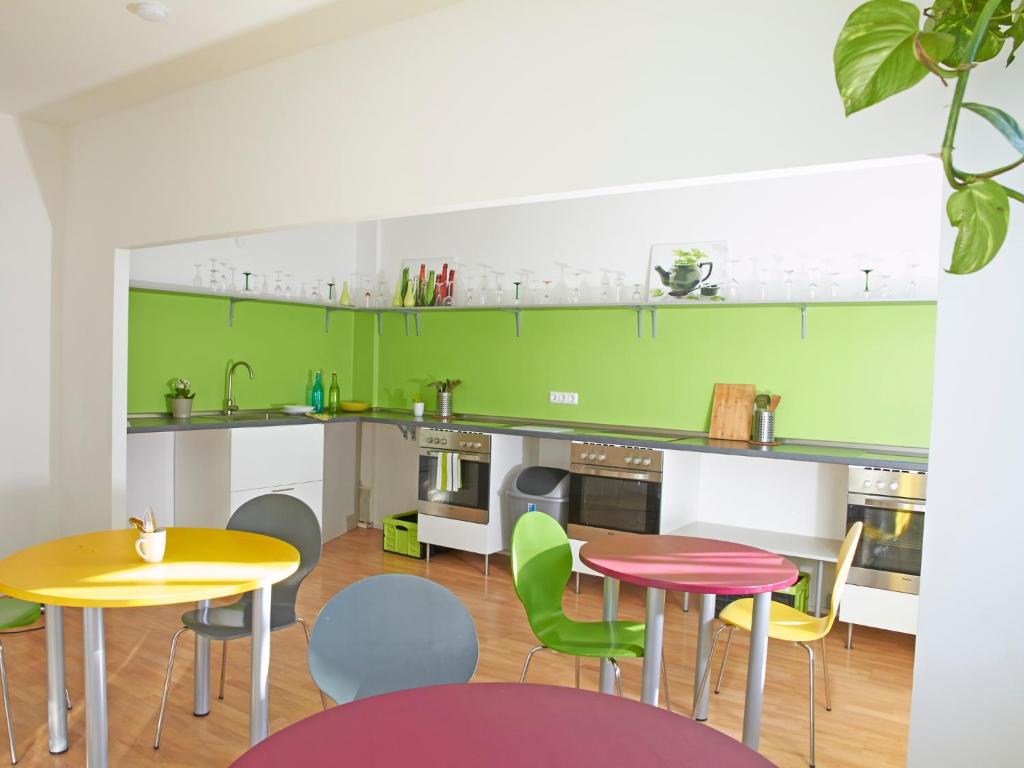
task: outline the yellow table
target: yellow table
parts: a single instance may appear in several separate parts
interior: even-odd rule
[[[87,764],[91,768],[106,768],[108,762],[105,660],[103,609],[109,607],[132,607],[197,602],[201,610],[211,599],[252,591],[252,645],[250,727],[250,745],[256,744],[269,734],[268,686],[269,668],[271,585],[288,577],[299,567],[299,552],[290,544],[267,536],[232,530],[171,528],[167,531],[166,557],[162,563],[148,564],[137,557],[134,547],[137,534],[134,530],[104,531],[55,540],[20,551],[0,561],[0,592],[46,605],[50,752],[57,753],[67,750],[67,718],[64,701],[63,607],[83,607]],[[208,699],[209,645],[197,638],[196,701],[201,708],[201,698]]]

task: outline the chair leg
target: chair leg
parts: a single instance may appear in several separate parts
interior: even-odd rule
[[[580,688],[580,656],[575,656],[575,685],[576,689]]]
[[[719,693],[723,678],[726,664],[732,641],[734,628],[730,626],[719,673],[714,691],[715,695]]]
[[[613,667],[615,679],[617,694],[620,698],[623,695],[622,686],[621,670],[615,659],[609,659]]]
[[[814,684],[814,652],[812,648],[809,644],[802,642],[796,643],[804,648],[808,654],[809,670],[809,713],[810,735],[810,760],[809,764],[811,768],[815,767],[815,717]]]
[[[174,634],[172,638],[165,679],[161,700],[161,704],[159,712],[155,738],[153,748],[159,749],[160,741],[166,706],[168,696],[172,677],[177,642],[182,632],[186,631],[187,627],[181,626]]]
[[[829,671],[827,649],[827,636],[821,638],[821,648],[822,664],[824,676],[826,699],[826,710],[831,712],[832,708],[830,690]]]
[[[220,652],[220,686],[217,690],[217,696],[220,700],[224,700],[224,678],[227,677],[227,641],[223,639]]]
[[[297,623],[299,623],[303,629],[307,645],[307,656],[310,643],[310,633],[307,625],[303,618],[300,617],[296,617]],[[321,701],[323,710],[326,711],[328,707],[327,701],[324,692],[317,685]]]
[[[694,694],[693,705],[693,711],[696,712],[697,704],[701,699],[704,691],[708,684],[714,655],[721,633],[730,627],[724,623],[717,631],[714,636],[712,644],[704,670],[701,678],[701,682]]]
[[[2,688],[2,697],[8,734],[11,760],[12,765],[17,763],[17,756],[15,746],[15,737],[10,706],[6,669],[4,658],[3,646],[0,642],[0,688]]]
[[[546,646],[542,645],[539,645],[530,650],[528,654],[521,674],[520,683],[525,683],[528,669],[533,656],[538,652],[545,650]]]
[[[661,661],[661,670],[665,695],[667,711],[672,712],[669,687],[669,682],[664,652],[663,651]]]

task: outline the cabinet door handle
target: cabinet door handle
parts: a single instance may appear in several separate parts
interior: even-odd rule
[[[294,491],[296,489],[293,487],[287,487],[283,488],[272,489],[271,493],[282,493],[290,491]]]

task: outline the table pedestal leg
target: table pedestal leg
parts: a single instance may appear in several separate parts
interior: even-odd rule
[[[108,734],[105,665],[105,647],[103,613],[103,608],[83,608],[83,631],[85,686],[85,703],[87,768],[108,768]],[[59,697],[63,703],[63,690]]]
[[[67,739],[67,707],[65,695],[66,686],[65,679],[65,663],[62,606],[45,605],[46,620],[45,641],[47,660],[47,685],[49,748],[50,754],[59,754],[67,751],[68,746]]]
[[[603,585],[603,593],[604,597],[603,608],[603,620],[608,621],[616,620],[619,594],[619,580],[605,575]],[[607,660],[601,660],[600,665],[599,690],[603,693],[615,694],[615,676],[611,663]]]
[[[697,636],[694,687],[693,718],[699,721],[703,721],[707,719],[709,695],[708,686],[705,687],[699,701],[696,698],[706,665],[711,662],[709,657],[712,644],[712,628],[715,615],[715,594],[699,594]]]
[[[770,615],[771,593],[767,592],[755,595],[752,620],[743,727],[743,743],[755,750],[759,747],[760,728],[767,653],[768,629]]]
[[[646,596],[646,619],[641,701],[658,707],[664,624],[665,590],[649,587]]]
[[[193,632],[195,645],[194,662],[194,699],[193,712],[194,716],[201,717],[208,715],[210,710],[209,702],[210,682],[210,663],[211,643],[210,639]],[[211,604],[209,600],[197,601],[196,609],[201,612],[209,609]]]
[[[255,590],[252,594],[252,631],[250,717],[250,746],[254,746],[269,736],[269,681],[271,586],[265,586]]]

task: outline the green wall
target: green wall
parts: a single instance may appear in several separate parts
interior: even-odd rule
[[[228,299],[133,290],[129,294],[128,383],[128,410],[132,412],[167,411],[167,381],[178,376],[189,379],[196,394],[194,408],[198,410],[222,409],[225,393],[225,379],[229,361],[244,360],[253,366],[256,378],[249,380],[244,368],[235,372],[234,397],[241,408],[258,408],[306,401],[314,370],[324,370],[328,387],[331,371],[337,371],[343,399],[352,395],[353,312],[331,312],[330,333],[324,334],[325,309],[255,301],[235,303],[233,326],[228,326]]]
[[[412,394],[420,394],[433,409],[427,382],[435,378],[461,378],[465,383],[455,394],[457,412],[706,431],[714,382],[751,383],[784,397],[777,415],[777,433],[786,437],[927,447],[929,441],[935,305],[837,305],[808,307],[808,338],[800,339],[800,312],[796,307],[700,305],[659,310],[657,339],[650,338],[650,315],[645,313],[643,339],[636,336],[636,313],[626,308],[529,310],[522,313],[522,337],[515,337],[513,315],[506,311],[422,312],[420,336],[405,336],[403,316],[386,312],[380,337],[373,314],[332,312],[330,334],[323,334],[324,309],[253,302],[236,304],[235,327],[227,328],[227,300],[132,291],[130,309],[129,360],[129,411],[162,410],[165,381],[175,375],[189,376],[198,392],[197,408],[220,408],[226,360],[244,358],[257,368],[255,382],[236,376],[237,398],[244,409],[302,400],[310,369],[338,370],[344,396],[373,401],[376,406],[408,408]],[[548,401],[549,390],[579,392],[579,406],[552,405]]]

